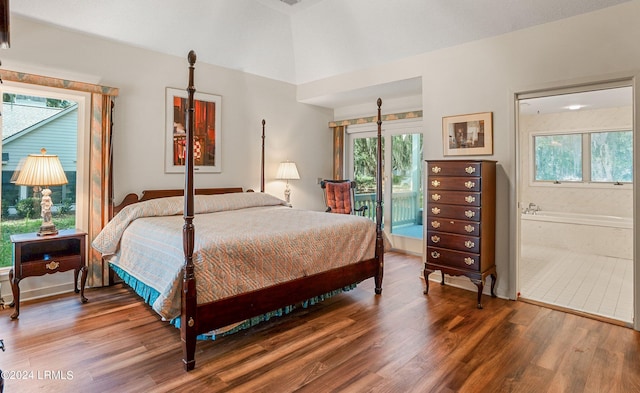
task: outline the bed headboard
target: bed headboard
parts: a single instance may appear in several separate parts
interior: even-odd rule
[[[159,198],[175,196],[184,196],[184,189],[165,189],[163,190],[146,190],[142,192],[140,196],[134,193],[127,194],[120,204],[112,206],[112,211],[109,218],[111,218],[117,214],[121,210],[128,205],[148,200]],[[232,193],[239,193],[243,192],[243,187],[228,187],[226,188],[204,188],[195,190],[195,195],[210,195]]]

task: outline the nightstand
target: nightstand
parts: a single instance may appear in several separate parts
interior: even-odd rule
[[[10,270],[9,275],[13,296],[13,302],[15,310],[10,319],[16,319],[19,315],[20,292],[19,283],[23,278],[67,271],[74,269],[74,293],[80,293],[81,303],[87,303],[84,293],[87,274],[86,259],[86,233],[75,229],[59,230],[58,235],[39,236],[35,233],[17,234],[10,237],[13,247],[13,269]],[[81,271],[80,291],[78,287],[78,276]]]

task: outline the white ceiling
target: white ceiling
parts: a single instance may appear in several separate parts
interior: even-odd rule
[[[544,114],[572,111],[589,110],[606,108],[629,107],[633,104],[633,91],[631,87],[627,87],[609,88],[597,90],[566,94],[559,94],[535,98],[525,99],[519,101],[520,113],[525,115]]]
[[[382,64],[431,51],[573,16],[626,2],[631,0],[356,0],[300,0],[294,5],[286,5],[297,0],[96,0],[22,0],[11,2],[11,12],[21,16],[111,39],[144,48],[182,57],[194,48],[200,61],[295,84],[301,84]],[[419,94],[421,90],[419,78],[384,86],[400,94]],[[334,107],[355,103],[364,92],[351,92],[340,96],[326,97],[323,105]]]

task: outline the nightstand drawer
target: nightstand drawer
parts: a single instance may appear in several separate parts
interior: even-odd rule
[[[76,256],[68,256],[56,258],[52,258],[47,260],[41,260],[25,262],[20,265],[22,277],[33,276],[38,276],[50,273],[61,272],[76,269],[82,266],[82,257],[78,255]]]

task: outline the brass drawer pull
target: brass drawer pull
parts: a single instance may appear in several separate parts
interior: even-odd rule
[[[439,228],[441,225],[439,221],[432,221],[431,224],[433,228]]]
[[[437,180],[433,180],[431,184],[432,184],[433,187],[439,187],[441,183],[441,182]]]
[[[45,265],[46,269],[51,270],[55,270],[59,267],[59,263],[55,261],[51,261]]]
[[[431,254],[432,258],[436,259],[440,257],[440,253],[439,253],[436,251],[432,251]]]
[[[474,186],[475,188],[475,182],[470,181],[466,181],[468,182],[465,182],[465,187],[469,189],[473,188]]]
[[[438,243],[440,241],[440,237],[436,235],[433,235],[432,237],[431,235],[431,239],[433,243]]]
[[[441,167],[437,166],[433,166],[435,167],[432,167],[432,172],[437,174],[441,172]]]
[[[473,174],[476,170],[473,166],[470,166],[465,168],[465,172],[469,174]]]
[[[438,215],[441,211],[441,209],[437,207],[435,207],[431,209],[433,214],[436,215]]]
[[[475,228],[475,227],[471,225],[467,225],[464,227],[465,231],[469,233],[474,232]]]
[[[468,248],[473,248],[475,245],[476,244],[472,241],[469,240],[465,241],[465,246]]]
[[[441,195],[439,194],[433,194],[431,198],[433,199],[431,200],[437,201],[441,199]]]
[[[465,201],[468,203],[472,203],[475,202],[475,197],[470,195],[465,197]]]
[[[468,211],[465,211],[465,216],[468,218],[473,218],[475,216],[475,212],[470,210],[466,210]]]
[[[465,263],[465,264],[469,265],[469,266],[474,264],[475,263],[474,259],[473,259],[469,257],[465,257],[464,261]]]

